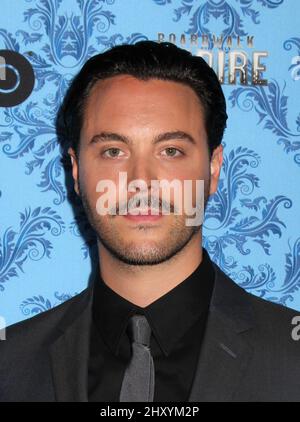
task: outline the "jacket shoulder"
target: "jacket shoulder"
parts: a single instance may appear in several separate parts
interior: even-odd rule
[[[16,336],[30,334],[31,338],[34,338],[35,333],[43,333],[48,336],[53,331],[63,328],[67,321],[75,318],[80,315],[89,303],[92,291],[92,287],[88,287],[78,294],[59,305],[49,310],[36,315],[30,318],[11,325],[6,328],[6,342],[13,339]]]
[[[276,322],[280,325],[284,324],[286,326],[287,323],[291,325],[292,320],[295,316],[300,315],[300,311],[287,307],[281,304],[270,301],[264,298],[249,292],[228,276],[218,265],[214,263],[216,273],[219,283],[223,285],[221,301],[226,301],[233,307],[238,303],[240,308],[248,307],[257,323],[265,323],[267,326],[267,322],[273,324]]]

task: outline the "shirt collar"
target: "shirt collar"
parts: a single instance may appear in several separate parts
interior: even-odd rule
[[[146,307],[142,308],[134,304],[122,297],[110,288],[102,279],[99,270],[94,281],[93,312],[93,319],[105,342],[114,354],[118,355],[119,342],[127,326],[129,317],[135,313],[145,314],[151,326],[152,331],[163,353],[168,356],[180,339],[187,331],[208,309],[212,293],[214,281],[214,269],[209,256],[205,248],[202,248],[202,261],[192,274],[167,293]]]

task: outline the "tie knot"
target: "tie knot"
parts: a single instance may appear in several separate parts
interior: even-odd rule
[[[144,345],[150,347],[151,328],[146,317],[143,315],[134,315],[130,318],[128,327],[129,335],[130,337],[133,342],[139,343]]]

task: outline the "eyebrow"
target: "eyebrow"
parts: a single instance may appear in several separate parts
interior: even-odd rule
[[[182,131],[173,131],[169,132],[166,132],[156,135],[153,140],[153,144],[165,141],[177,139],[186,141],[193,144],[196,144],[196,142],[192,135],[186,132]],[[125,143],[129,145],[132,144],[132,140],[129,138],[121,134],[112,132],[103,131],[93,136],[89,144],[95,144],[100,142],[113,141],[119,141]]]

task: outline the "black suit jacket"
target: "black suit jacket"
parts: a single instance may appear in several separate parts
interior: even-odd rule
[[[246,292],[232,281],[214,262],[215,284],[204,338],[190,395],[189,402],[216,401],[300,401],[300,343],[291,339],[292,327],[291,321],[297,312],[256,297]],[[89,353],[89,331],[91,324],[92,285],[78,295],[49,311],[8,327],[6,333],[7,341],[0,341],[0,401],[58,401],[87,402],[87,369]]]

